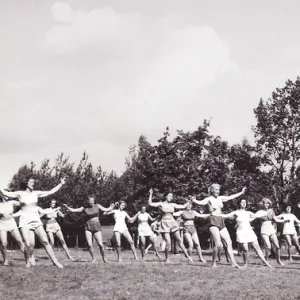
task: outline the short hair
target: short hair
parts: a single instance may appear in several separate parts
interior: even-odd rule
[[[246,199],[242,198],[243,199],[239,199],[237,203],[238,208],[240,208],[241,203],[243,200],[246,201],[246,206],[248,204]]]
[[[283,211],[286,211],[287,207],[291,207],[292,209],[292,205],[289,203],[285,203],[283,206]]]
[[[215,187],[217,187],[221,188],[221,185],[216,183],[215,183],[211,185],[210,185],[208,189],[209,194],[211,194],[211,190]]]
[[[115,207],[118,209],[122,203],[124,203],[126,208],[127,204],[124,200],[120,200],[122,201],[119,201],[115,203]]]
[[[27,175],[25,179],[21,182],[20,187],[21,190],[25,190],[27,189],[27,185],[29,181],[29,180],[33,179],[36,180],[36,175],[32,173],[31,173]]]

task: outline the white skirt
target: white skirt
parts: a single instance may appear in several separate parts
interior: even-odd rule
[[[252,228],[250,227],[248,228],[243,228],[239,229],[238,227],[236,234],[237,238],[237,242],[243,244],[251,243],[255,241],[257,241],[257,237]]]
[[[139,236],[144,237],[151,236],[155,235],[154,234],[151,228],[148,223],[144,222],[140,223],[142,224],[139,224],[138,228],[138,232]]]
[[[283,233],[281,234],[286,235],[295,235],[297,234],[294,224],[290,223],[285,223],[283,229]]]

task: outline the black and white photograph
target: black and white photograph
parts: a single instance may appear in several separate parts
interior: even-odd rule
[[[0,0],[0,113],[0,300],[139,300],[143,299],[160,300],[300,300],[300,2],[296,0],[211,0]]]

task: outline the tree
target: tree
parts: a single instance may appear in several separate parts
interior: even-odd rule
[[[284,88],[278,88],[273,92],[272,97],[265,101],[261,99],[258,106],[254,111],[257,123],[253,130],[255,135],[257,150],[262,159],[265,170],[271,177],[272,194],[278,207],[292,199],[299,186],[297,182],[300,152],[300,77],[294,82],[288,80]]]

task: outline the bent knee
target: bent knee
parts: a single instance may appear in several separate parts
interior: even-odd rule
[[[222,243],[217,243],[215,244],[215,248],[218,248],[216,249],[222,250],[223,248],[223,247]]]
[[[46,246],[50,245],[49,241],[47,240],[41,240],[41,244],[42,242],[43,246]],[[34,246],[34,245],[33,244],[33,246]]]

